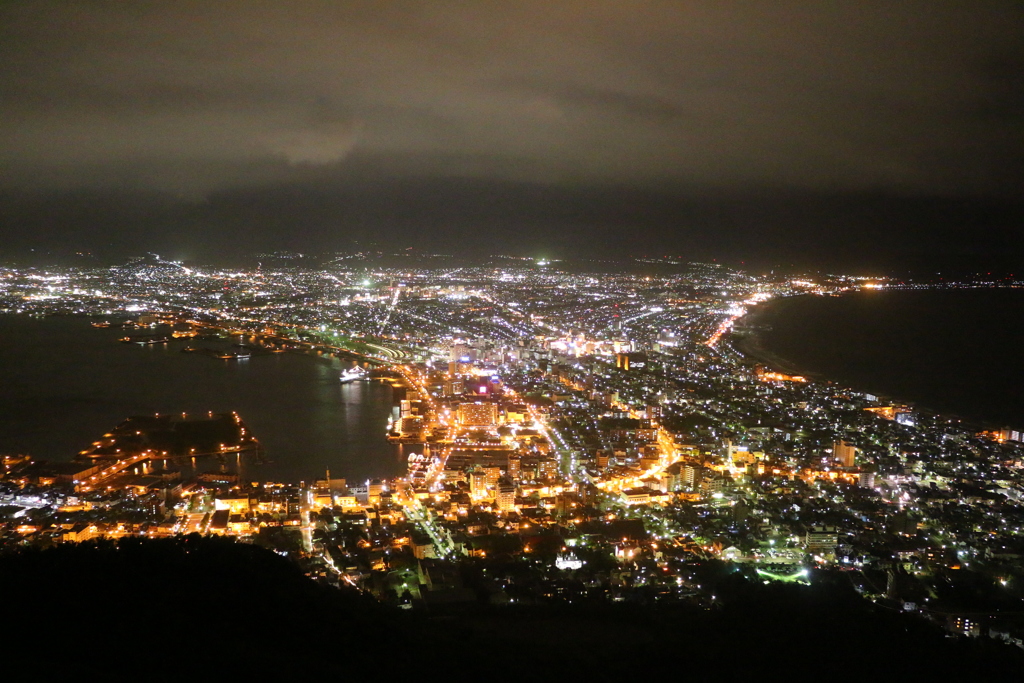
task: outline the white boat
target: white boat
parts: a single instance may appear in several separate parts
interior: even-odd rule
[[[369,376],[369,370],[356,366],[342,372],[339,378],[340,382],[347,383],[367,379]]]

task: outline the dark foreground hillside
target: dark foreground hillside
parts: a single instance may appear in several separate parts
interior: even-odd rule
[[[320,586],[307,579],[288,560],[262,548],[225,539],[196,537],[74,545],[0,556],[0,598],[7,669],[34,672],[48,680],[64,675],[151,680],[202,680],[216,675],[255,680],[308,676],[389,678],[398,676],[427,680],[636,680],[665,674],[726,680],[775,672],[797,680],[825,677],[842,680],[871,675],[887,680],[1017,673],[1024,667],[1024,653],[991,641],[951,639],[918,619],[876,611],[852,593],[826,584],[809,588],[764,586],[738,582],[724,594],[722,608],[714,610],[628,606],[574,608],[489,609],[451,614],[396,611],[357,594]]]

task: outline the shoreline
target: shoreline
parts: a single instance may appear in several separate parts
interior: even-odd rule
[[[768,369],[785,374],[802,376],[813,382],[834,384],[858,393],[875,396],[880,403],[885,403],[906,405],[916,410],[954,417],[981,426],[994,426],[996,423],[977,418],[968,418],[951,412],[938,410],[930,407],[920,400],[899,397],[895,394],[856,387],[857,382],[850,382],[801,367],[799,362],[784,358],[766,349],[761,334],[765,327],[763,320],[770,314],[769,309],[773,304],[815,296],[811,294],[800,294],[795,296],[777,298],[756,306],[746,315],[739,319],[746,323],[742,333],[731,332],[727,342],[746,358],[765,365]]]
[[[769,351],[764,347],[763,340],[759,333],[764,329],[763,320],[768,313],[768,307],[785,299],[792,299],[797,297],[786,297],[777,299],[752,307],[750,311],[738,320],[743,322],[742,327],[743,331],[738,333],[735,328],[729,333],[726,342],[744,357],[768,366],[771,370],[788,374],[797,374],[817,381],[826,380],[815,373],[802,371],[797,362],[782,357]]]
[[[738,320],[735,328],[724,341],[747,361],[760,363],[773,370],[787,374],[803,376],[814,382],[831,383],[858,393],[873,395],[882,403],[903,404],[923,413],[958,419],[983,429],[1017,428],[1024,423],[1024,416],[1016,420],[1012,415],[995,417],[965,413],[962,405],[958,407],[938,407],[934,402],[936,394],[925,396],[911,388],[909,392],[875,386],[871,379],[845,379],[836,374],[827,374],[821,371],[806,370],[801,362],[780,356],[767,348],[764,341],[764,332],[772,328],[767,319],[776,311],[779,304],[792,299],[803,299],[814,295],[802,294],[796,296],[775,298],[750,309],[748,313]],[[842,293],[841,299],[866,292]],[[907,397],[908,392],[917,398]],[[958,292],[963,290],[940,290]],[[895,290],[901,294],[906,290]]]
[[[393,410],[393,395],[368,384],[339,384],[337,371],[350,365],[343,360],[304,353],[267,354],[241,364],[178,353],[190,339],[172,339],[168,345],[142,347],[117,343],[120,327],[96,329],[88,324],[99,317],[79,314],[36,316],[12,313],[0,315],[9,336],[4,361],[17,352],[19,363],[10,363],[0,377],[10,380],[11,389],[3,403],[8,412],[0,427],[7,427],[0,452],[25,452],[42,461],[69,462],[87,445],[131,415],[238,411],[267,450],[265,463],[245,463],[251,475],[260,480],[297,483],[310,480],[327,465],[353,480],[402,476],[406,470],[402,448],[385,439],[386,420]],[[151,394],[138,388],[152,384],[158,377],[159,389]],[[195,398],[196,377],[208,393]],[[92,352],[90,370],[80,372],[87,354]],[[132,374],[144,370],[146,378],[132,382]],[[301,397],[280,404],[282,395]],[[231,340],[217,342],[227,348]],[[71,351],[55,353],[68,345]],[[55,362],[60,371],[48,369]],[[56,403],[60,410],[47,407]]]

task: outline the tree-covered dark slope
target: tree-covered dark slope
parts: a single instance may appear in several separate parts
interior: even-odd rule
[[[795,679],[875,677],[969,676],[1022,670],[1024,653],[991,641],[951,639],[919,619],[875,609],[837,581],[822,580],[812,587],[766,586],[736,578],[720,583],[721,607],[710,611],[686,606],[630,605],[553,606],[518,609],[482,607],[450,613],[397,611],[356,593],[321,586],[306,578],[289,560],[262,548],[225,539],[194,536],[144,541],[132,539],[28,550],[0,557],[0,603],[8,666],[52,678],[61,675],[173,680],[220,675],[261,680],[310,676],[353,677],[406,677],[429,680],[519,680],[534,679],[609,680],[665,674],[729,679],[780,672]]]

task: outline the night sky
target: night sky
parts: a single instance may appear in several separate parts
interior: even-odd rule
[[[1024,267],[1024,2],[714,2],[658,1],[218,2],[5,2],[0,9],[0,257],[88,249],[111,259],[150,250],[172,257],[213,260],[267,249],[332,250],[372,241],[388,248],[450,253],[599,258],[666,254],[736,263],[878,270]]]

